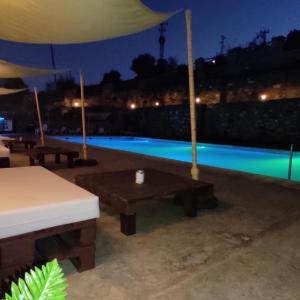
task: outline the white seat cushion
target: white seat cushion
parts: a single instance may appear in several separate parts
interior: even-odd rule
[[[3,145],[2,139],[3,141],[4,139],[7,140],[14,140],[14,138],[7,137],[2,135],[0,135],[0,145]]]
[[[23,167],[21,168],[0,169],[0,238],[5,238],[31,232],[56,226],[98,218],[100,213],[98,197],[68,181],[41,167]]]
[[[0,158],[7,157],[11,156],[10,155],[10,150],[4,146],[0,144]]]

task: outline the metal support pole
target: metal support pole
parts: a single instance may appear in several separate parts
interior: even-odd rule
[[[82,126],[83,144],[83,157],[86,161],[88,155],[87,154],[86,134],[86,129],[85,112],[85,104],[84,91],[83,76],[81,71],[80,73],[80,85],[81,99],[81,103],[82,121]]]
[[[288,180],[291,180],[292,175],[292,171],[293,155],[293,145],[292,143],[290,148],[289,163],[288,176]]]
[[[194,75],[193,61],[192,48],[192,32],[191,28],[192,14],[191,10],[187,10],[185,14],[186,18],[187,38],[188,61],[189,83],[190,110],[191,131],[192,149],[192,165],[191,174],[193,179],[198,180],[199,178],[199,170],[197,164],[197,143],[196,120],[196,115],[195,98]]]
[[[40,109],[38,95],[37,90],[38,89],[34,88],[34,92],[36,104],[37,111],[39,124],[40,133],[41,145],[44,146],[45,146],[44,134],[43,129],[41,114]]]

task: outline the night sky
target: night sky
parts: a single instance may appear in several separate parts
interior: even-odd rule
[[[256,33],[261,29],[270,29],[270,36],[285,35],[292,29],[300,29],[300,21],[299,17],[300,5],[300,0],[188,0],[144,0],[143,2],[153,9],[163,11],[170,11],[182,8],[190,8],[193,13],[194,58],[214,56],[219,50],[220,35],[223,34],[227,37],[226,42],[226,48],[245,45],[254,38]],[[55,46],[55,53],[57,68],[70,68],[77,81],[77,70],[82,69],[85,75],[87,84],[97,84],[102,78],[102,74],[112,69],[120,70],[123,80],[134,76],[130,69],[132,59],[138,55],[147,52],[157,57],[159,52],[158,43],[158,27],[145,32],[130,36],[107,41],[80,45]],[[0,58],[22,64],[49,68],[51,66],[50,51],[48,46],[18,44],[0,41]],[[166,36],[167,40],[166,47],[166,57],[175,56],[181,64],[186,62],[186,54],[184,14],[180,13],[169,21]],[[43,79],[26,80],[31,86],[36,85],[41,89],[49,78]]]

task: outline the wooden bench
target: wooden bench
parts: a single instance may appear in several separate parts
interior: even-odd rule
[[[156,198],[174,194],[176,202],[183,205],[185,215],[189,217],[196,217],[198,208],[213,208],[217,206],[218,202],[213,193],[213,184],[194,180],[176,175],[155,170],[149,169],[145,170],[146,178],[145,183],[140,185],[135,183],[135,170],[129,170],[114,172],[79,175],[75,178],[76,184],[99,196],[100,201],[109,205],[120,213],[121,232],[127,235],[136,234],[136,203],[149,200]]]
[[[73,168],[74,166],[74,160],[79,157],[79,152],[66,149],[58,147],[50,147],[44,146],[46,147],[37,147],[29,151],[29,162],[32,167],[33,165],[34,167],[36,159],[38,161],[40,165],[45,167],[45,157],[48,155],[53,155],[55,158],[55,163],[59,164],[61,161],[61,155],[66,156],[67,158],[67,164],[68,168]]]

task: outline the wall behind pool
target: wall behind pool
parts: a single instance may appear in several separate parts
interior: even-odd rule
[[[224,142],[228,143],[233,142],[237,142],[261,145],[282,145],[299,144],[300,138],[300,100],[276,100],[262,103],[258,102],[236,103],[232,103],[212,105],[197,105],[198,131],[198,138],[211,141]],[[181,105],[177,106],[173,106],[137,109],[133,111],[118,112],[119,116],[115,116],[115,127],[116,131],[122,128],[121,132],[113,132],[116,134],[132,134],[136,136],[140,136],[173,139],[188,139],[190,135],[190,128],[189,109],[188,105]]]

